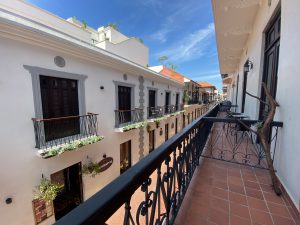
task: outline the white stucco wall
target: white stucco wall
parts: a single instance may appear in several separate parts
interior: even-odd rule
[[[103,41],[98,44],[97,45],[97,46],[115,54],[116,54],[129,60],[143,66],[147,66],[149,59],[149,51],[147,47],[134,38],[130,38],[126,40],[116,44],[112,43],[108,40]]]
[[[281,2],[281,27],[280,50],[278,69],[278,75],[276,99],[280,105],[277,109],[275,119],[277,121],[281,121],[285,124],[280,130],[275,159],[274,163],[277,170],[277,174],[279,178],[299,210],[300,192],[300,153],[299,146],[300,144],[297,131],[300,126],[300,121],[297,115],[300,108],[298,98],[300,91],[298,86],[300,82],[300,78],[297,74],[299,62],[300,52],[298,47],[300,34],[298,27],[300,2],[297,0],[285,0]],[[239,69],[235,72],[235,77],[240,74],[238,105],[237,111],[241,110],[243,82],[243,65],[248,58],[252,61],[254,65],[253,69],[248,74],[247,91],[257,96],[260,96],[263,67],[264,31],[276,11],[280,6],[279,0],[273,0],[271,6],[268,6],[267,1],[263,1],[256,17],[252,32],[248,40],[239,65]],[[259,112],[259,104],[256,99],[246,96],[245,109],[245,114],[249,115],[251,119],[257,119]],[[236,86],[229,96],[235,104]]]

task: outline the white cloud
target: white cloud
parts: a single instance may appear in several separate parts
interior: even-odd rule
[[[201,4],[193,4],[193,0],[188,4],[182,5],[181,1],[180,4],[170,4],[168,9],[163,9],[168,16],[164,19],[164,21],[161,26],[155,33],[151,35],[151,38],[159,41],[162,43],[166,42],[168,34],[175,30],[179,27],[183,27],[181,25],[186,21],[193,19],[194,15],[195,15],[200,12]],[[157,1],[155,0],[147,0],[150,1]]]
[[[170,47],[167,49],[160,52],[155,55],[158,57],[164,55],[168,56],[171,62],[179,62],[188,61],[200,56],[204,54],[205,48],[209,45],[210,41],[209,37],[211,37],[214,32],[214,25],[215,24],[211,23],[204,28],[198,30],[190,34],[176,42]]]

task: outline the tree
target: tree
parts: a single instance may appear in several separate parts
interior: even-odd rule
[[[168,56],[160,56],[162,57],[158,57],[160,58],[158,59],[161,64],[164,65],[165,65],[165,61],[167,61],[169,59]]]
[[[176,65],[173,63],[167,60],[169,60],[169,57],[164,55],[164,56],[159,57],[158,61],[163,65],[166,66],[167,63],[169,67],[169,68],[174,71],[176,71],[176,70],[178,67],[178,65]]]
[[[174,71],[176,71],[176,70],[178,67],[178,65],[174,65],[173,63],[169,62],[168,65],[169,63],[169,68]]]
[[[269,107],[269,111],[267,117],[263,120],[262,125],[263,126],[257,126],[257,130],[256,131],[251,128],[243,122],[241,121],[243,120],[238,120],[239,123],[243,125],[246,129],[256,134],[258,137],[263,149],[266,156],[267,163],[269,171],[272,181],[274,190],[277,195],[281,195],[282,193],[280,186],[280,183],[275,173],[276,172],[273,165],[273,161],[271,155],[271,147],[269,141],[269,136],[272,126],[271,127],[275,115],[276,109],[279,105],[270,93],[265,83],[262,83],[262,86],[266,95],[267,99],[267,101],[262,100],[262,99],[247,92],[245,93],[248,95],[258,100],[263,104],[268,106]]]

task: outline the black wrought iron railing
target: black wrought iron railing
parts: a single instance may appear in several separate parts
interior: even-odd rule
[[[206,142],[209,135],[212,123],[203,123],[203,117],[200,117],[171,138],[117,178],[111,183],[57,222],[56,225],[103,224],[137,224],[173,224],[195,170],[199,164],[199,159]],[[218,106],[216,106],[203,116],[215,117],[218,112]],[[117,216],[117,222],[109,222],[118,211],[119,208],[124,211],[119,215],[123,216],[121,221]],[[132,204],[131,203],[135,197],[136,192],[141,192],[142,197]]]
[[[97,115],[99,114],[88,113],[87,115],[77,116],[72,116],[55,118],[43,119],[34,118],[32,119],[34,127],[35,136],[36,148],[41,149],[45,149],[64,144],[80,139],[85,138],[92,136],[97,135],[98,128]]]
[[[176,108],[175,105],[166,105],[165,108],[165,113],[164,111],[165,115],[170,114],[176,112]]]
[[[132,110],[115,110],[115,127],[118,128],[124,126],[125,126],[136,123],[141,122],[144,120],[143,117],[143,109],[136,108]]]
[[[150,119],[156,118],[160,117],[164,115],[164,108],[161,106],[158,106],[154,107],[148,107],[147,110],[147,118]]]

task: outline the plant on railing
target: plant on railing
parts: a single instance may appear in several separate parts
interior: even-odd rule
[[[47,201],[45,202],[53,201],[56,197],[58,193],[62,188],[62,187],[46,178],[42,178],[41,181],[41,182],[36,188],[34,191],[34,199],[41,199]]]
[[[89,163],[83,165],[82,172],[83,174],[90,175],[94,178],[95,176],[99,174],[101,169],[99,163],[91,161],[87,162]]]
[[[147,132],[150,132],[151,130],[151,126],[148,122],[146,129],[147,129]]]
[[[156,118],[153,120],[156,124],[156,127],[159,127],[160,126],[160,122],[163,120],[167,119],[169,117],[167,116],[164,116]]]
[[[138,122],[140,123],[131,124],[126,126],[121,129],[124,131],[128,131],[134,129],[140,128],[145,126],[147,123],[148,122]]]
[[[186,90],[185,89],[183,96],[183,103],[186,104],[190,101],[191,98],[188,94]]]
[[[73,141],[69,143],[63,144],[59,146],[55,146],[47,149],[48,150],[41,150],[39,151],[40,155],[44,158],[47,158],[62,154],[63,153],[67,151],[72,151],[77,149],[81,147],[86,145],[95,143],[100,141],[104,139],[104,137],[102,136],[90,136],[92,137],[85,138],[78,140]]]
[[[182,111],[175,112],[170,114],[170,116],[175,116],[185,112],[185,110],[180,110]]]

